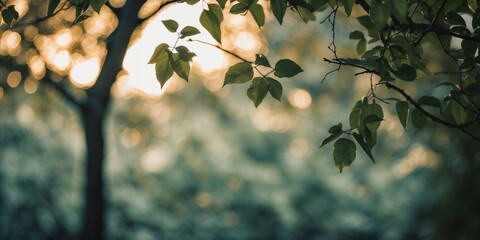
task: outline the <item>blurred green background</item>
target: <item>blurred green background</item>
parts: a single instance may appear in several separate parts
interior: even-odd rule
[[[196,67],[191,81],[186,85],[176,78],[179,87],[158,97],[139,95],[117,96],[110,111],[107,126],[107,233],[108,239],[480,239],[480,146],[456,132],[433,125],[421,131],[412,129],[405,132],[393,113],[394,107],[383,104],[386,121],[382,123],[378,144],[373,152],[377,161],[376,166],[359,150],[357,160],[341,175],[333,164],[330,145],[318,150],[319,143],[327,136],[328,127],[340,122],[347,124],[349,111],[356,100],[368,91],[361,78],[353,78],[353,72],[347,69],[329,76],[322,85],[321,80],[330,69],[321,59],[329,53],[326,48],[331,40],[328,25],[302,25],[292,18],[281,27],[271,23],[260,40],[270,48],[269,59],[292,58],[306,71],[292,80],[281,82],[286,85],[282,102],[267,99],[257,110],[245,95],[247,85],[212,89],[208,82],[220,80],[225,69],[207,74]],[[33,95],[20,88],[2,88],[0,106],[0,239],[76,239],[81,229],[84,174],[84,140],[77,113],[48,86],[39,88]],[[340,54],[348,55],[354,52],[349,42],[343,42],[349,29],[338,29]],[[3,65],[0,73],[3,82],[7,77],[9,69]],[[431,89],[415,89],[419,93]]]

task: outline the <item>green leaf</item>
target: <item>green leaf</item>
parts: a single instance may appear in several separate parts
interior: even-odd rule
[[[199,2],[201,0],[186,0],[186,3],[190,5],[193,5]]]
[[[351,128],[356,128],[360,126],[361,125],[361,121],[360,116],[361,115],[362,103],[361,101],[357,101],[356,105],[354,107],[351,112],[349,116],[349,123]]]
[[[283,93],[283,88],[280,82],[272,78],[268,77],[266,77],[266,79],[268,82],[268,90],[272,96],[273,97],[279,101],[281,101],[282,91]]]
[[[96,12],[99,13],[102,7],[106,2],[108,0],[90,0],[88,1],[89,3]]]
[[[368,138],[366,138],[366,141],[369,146],[372,147],[376,144],[377,132],[378,129],[381,123],[380,121],[370,122],[372,123],[366,123],[365,121],[369,115],[374,115],[381,119],[384,117],[383,112],[381,106],[375,103],[370,104],[366,103],[362,103],[361,114],[360,112],[361,125],[365,125],[367,127],[363,128],[369,130],[367,131],[366,131],[361,128],[359,131],[361,135],[366,136],[368,135]]]
[[[271,0],[270,3],[273,14],[279,23],[281,24],[283,23],[283,19],[286,12],[287,4],[287,0]]]
[[[354,142],[348,139],[344,138],[339,138],[335,143],[333,152],[334,162],[336,166],[340,171],[340,173],[342,172],[344,168],[349,167],[356,157],[356,147]]]
[[[271,67],[269,62],[267,58],[266,59],[265,55],[261,54],[257,54],[255,55],[256,57],[255,64],[264,66],[269,67]]]
[[[217,2],[222,9],[224,9],[226,4],[227,0],[217,0]]]
[[[405,101],[397,101],[396,105],[396,109],[398,117],[401,123],[405,130],[407,129],[407,124],[409,113],[409,103]]]
[[[48,16],[51,16],[52,15],[54,11],[57,7],[60,2],[60,0],[49,0],[48,8],[47,13]]]
[[[255,78],[254,78],[250,86],[247,91],[247,95],[254,104],[256,108],[257,107],[258,107],[268,93],[268,84],[267,80],[262,77],[257,77]]]
[[[187,26],[183,28],[180,32],[180,38],[182,39],[186,37],[192,36],[200,33],[200,31],[196,28],[192,26]]]
[[[14,5],[11,5],[2,11],[2,16],[4,21],[7,25],[11,27],[12,25],[13,20],[18,20],[19,16],[18,12],[15,10]]]
[[[333,134],[328,137],[322,141],[321,145],[318,147],[320,148],[331,142],[335,140],[340,136],[341,136],[342,132],[334,134]]]
[[[172,57],[171,53],[168,49],[164,49],[166,50],[161,51],[156,59],[155,65],[156,77],[160,84],[162,88],[166,82],[172,77],[173,73],[173,69],[171,65]]]
[[[249,10],[258,26],[261,27],[265,24],[265,16],[263,8],[260,4],[253,4],[249,9]]]
[[[364,151],[370,158],[373,162],[375,165],[375,161],[371,152],[371,150],[364,140],[364,137],[361,135],[355,132],[353,132],[353,135],[358,144],[359,144]]]
[[[466,120],[468,115],[467,114],[466,110],[463,108],[461,104],[454,100],[452,100],[451,102],[450,100],[451,112],[452,116],[454,120],[457,124],[461,124],[465,123]]]
[[[364,53],[366,49],[366,46],[367,44],[365,39],[363,39],[359,41],[356,48],[357,53],[360,55]]]
[[[278,77],[292,77],[303,71],[301,68],[299,68],[301,67],[291,60],[287,59],[282,59],[277,62],[275,66],[275,70],[274,75]]]
[[[385,2],[388,9],[390,9],[393,15],[400,23],[402,23],[406,21],[407,13],[408,9],[408,5],[407,0],[386,0]]]
[[[169,45],[165,43],[161,43],[155,48],[154,52],[151,57],[148,63],[149,64],[157,63],[156,62],[157,58],[165,51],[168,50],[169,46]]]
[[[376,27],[377,30],[381,30],[387,23],[387,21],[390,15],[390,10],[380,1],[382,0],[372,0],[372,2],[370,12],[371,18]]]
[[[171,64],[174,71],[179,77],[187,81],[188,81],[190,70],[190,66],[189,61],[183,60],[181,58],[179,53],[174,53],[176,54],[172,54],[172,60]]]
[[[441,110],[441,105],[440,100],[435,97],[431,96],[423,96],[418,100],[418,104],[423,105],[425,105],[440,108]]]
[[[462,40],[461,45],[462,49],[464,53],[465,57],[470,58],[474,58],[477,51],[479,44],[480,43],[468,40]]]
[[[330,134],[335,134],[342,133],[343,129],[342,128],[342,123],[340,123],[338,124],[331,127],[330,128],[328,131]]]
[[[379,117],[376,115],[369,115],[364,118],[363,119],[363,124],[367,124],[383,121],[384,119]]]
[[[343,0],[339,1],[341,2],[345,9],[345,12],[348,18],[351,15],[352,9],[355,2],[355,0]]]
[[[365,38],[363,32],[356,30],[352,31],[349,35],[349,39],[358,40],[366,39]]]
[[[167,30],[173,33],[176,32],[179,26],[179,24],[174,20],[170,19],[168,20],[164,20],[162,21],[163,25],[167,28]]]
[[[179,58],[184,61],[191,61],[193,57],[197,56],[196,55],[195,53],[191,52],[190,52],[188,48],[182,45],[175,47],[176,50],[179,54]]]
[[[416,70],[415,68],[411,66],[406,64],[402,64],[399,70],[393,73],[397,76],[397,77],[405,81],[413,81],[416,79],[417,75]]]
[[[222,21],[223,21],[223,15],[222,10],[219,5],[212,4],[208,4],[209,8],[209,10],[203,10],[200,16],[200,22],[202,26],[206,29],[217,42],[221,43],[221,30],[220,26]]]
[[[250,63],[244,62],[240,62],[230,67],[227,71],[225,77],[224,86],[228,84],[239,84],[244,83],[250,81],[253,77],[253,69]]]
[[[302,16],[302,19],[306,22],[311,21],[315,21],[316,19],[315,14],[314,16],[313,10],[308,9],[300,6],[298,6],[297,9],[298,13]]]
[[[234,5],[233,5],[230,10],[230,13],[233,14],[241,14],[245,13],[248,9],[248,5],[243,3],[238,3]]]
[[[415,108],[412,110],[411,117],[412,123],[414,127],[420,129],[424,127],[427,122],[427,119],[425,115]]]
[[[458,13],[453,11],[449,11],[451,12],[448,12],[446,18],[447,18],[447,22],[451,24],[452,25],[457,25],[466,26],[466,23],[462,16]]]

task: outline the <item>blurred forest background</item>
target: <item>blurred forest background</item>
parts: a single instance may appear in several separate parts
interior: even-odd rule
[[[306,71],[293,79],[282,82],[285,87],[282,103],[268,98],[257,110],[245,95],[246,86],[222,87],[226,66],[235,60],[211,47],[191,42],[197,53],[190,83],[175,79],[161,91],[152,68],[146,64],[156,44],[168,40],[168,33],[158,21],[178,16],[179,12],[196,8],[184,5],[167,9],[145,26],[143,34],[131,48],[124,65],[130,76],[119,78],[113,90],[114,101],[107,122],[107,179],[107,239],[480,239],[480,150],[478,144],[458,133],[433,125],[419,132],[411,128],[406,133],[397,118],[386,112],[380,131],[381,140],[374,151],[378,164],[373,165],[366,155],[360,155],[349,169],[340,174],[333,164],[330,146],[317,149],[329,126],[347,119],[354,100],[366,93],[368,81],[353,77],[353,72],[345,71],[329,76],[322,85],[321,80],[331,67],[321,62],[331,38],[330,26],[317,23],[306,25],[292,15],[280,26],[272,20],[267,23],[261,34],[255,23],[238,16],[232,16],[227,27],[231,41],[224,44],[249,58],[256,52],[268,53],[269,59],[292,58]],[[108,32],[109,10],[105,7],[101,13],[78,25],[49,28],[44,25],[23,28],[21,35],[2,27],[0,55],[0,239],[76,239],[81,229],[84,179],[84,141],[78,114],[51,86],[36,79],[48,69],[69,77],[72,85],[88,88],[105,48],[100,40]],[[340,53],[347,56],[354,51],[350,42],[338,42]],[[46,52],[34,52],[22,39],[35,38],[35,47]],[[337,29],[338,40],[347,39],[350,29]],[[30,70],[12,71],[13,66],[27,65]],[[192,11],[193,18],[184,24],[197,21],[199,12]],[[427,82],[436,76],[423,76]],[[413,89],[420,92],[432,89]],[[393,113],[395,107],[386,107]],[[443,65],[440,58],[435,64]]]

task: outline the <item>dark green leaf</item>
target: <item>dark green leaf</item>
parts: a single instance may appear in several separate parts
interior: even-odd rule
[[[415,80],[417,76],[416,69],[411,66],[406,64],[402,64],[399,70],[393,73],[397,76],[397,77],[405,81],[413,81]]]
[[[352,32],[349,35],[349,37],[350,39],[359,40],[365,39],[364,34],[360,31],[356,30]]]
[[[462,40],[461,44],[463,52],[464,52],[465,57],[470,58],[474,58],[476,52],[479,45],[479,43],[477,42],[472,41],[468,40]]]
[[[330,134],[337,134],[342,132],[343,131],[342,127],[342,123],[340,123],[338,124],[331,127],[330,128],[328,131]]]
[[[287,1],[285,0],[271,0],[270,3],[273,14],[279,23],[282,24],[284,16],[286,11],[287,5]]]
[[[267,58],[266,59],[265,55],[261,54],[257,54],[255,55],[256,57],[255,64],[264,66],[269,67],[271,67],[269,62]]]
[[[15,10],[14,5],[11,5],[2,11],[2,16],[5,23],[9,26],[11,26],[13,21],[14,20],[18,20],[19,16],[18,12]]]
[[[155,63],[157,59],[163,52],[168,50],[169,46],[169,45],[165,43],[162,43],[158,45],[154,51],[154,52],[151,57],[148,63],[148,64],[152,64]]]
[[[253,4],[249,9],[249,10],[258,26],[261,27],[265,24],[265,16],[263,8],[260,4]]]
[[[187,81],[188,81],[190,70],[190,65],[188,60],[182,60],[178,53],[174,53],[176,54],[172,54],[172,60],[171,64],[174,71],[179,77]]]
[[[360,116],[361,115],[362,103],[361,101],[357,101],[356,105],[354,107],[351,111],[350,115],[349,116],[349,123],[351,128],[356,128],[360,126],[361,125],[361,121]]]
[[[365,139],[367,143],[370,147],[372,147],[376,144],[377,132],[378,129],[381,123],[380,121],[373,122],[371,123],[366,123],[364,122],[367,116],[371,115],[375,115],[379,118],[383,119],[384,115],[381,106],[375,103],[370,104],[366,103],[362,103],[361,113],[360,114],[361,124],[367,126],[364,128],[360,128],[359,131],[361,135],[365,136],[369,135],[370,137]],[[367,133],[365,130],[362,129],[367,129],[368,131]]]
[[[192,36],[200,33],[200,31],[196,28],[192,26],[187,26],[183,28],[180,32],[180,38],[182,39],[186,37]]]
[[[202,26],[206,29],[217,42],[221,43],[221,30],[220,26],[222,21],[223,21],[223,15],[222,10],[219,5],[212,4],[208,4],[209,8],[209,10],[203,10],[203,11],[200,16],[200,22]]]
[[[365,39],[363,39],[359,41],[356,48],[358,54],[360,55],[364,53],[366,49],[366,46],[367,44]]]
[[[424,127],[427,121],[427,119],[425,115],[415,108],[412,110],[411,117],[412,123],[414,127],[420,129]]]
[[[241,62],[232,66],[228,69],[225,77],[224,86],[228,84],[239,84],[244,83],[250,81],[253,77],[253,69],[250,63],[242,62]]]
[[[457,102],[458,101],[453,100],[451,102],[450,100],[451,112],[452,116],[454,120],[457,124],[464,124],[468,116],[466,111],[462,105]]]
[[[347,17],[350,16],[350,15],[352,11],[353,6],[355,2],[355,0],[341,0],[341,2],[345,9],[345,14],[346,12]]]
[[[401,123],[405,130],[407,129],[407,124],[409,113],[409,103],[405,101],[398,101],[396,104],[396,109],[398,117]]]
[[[303,71],[296,63],[291,60],[287,59],[282,59],[277,62],[275,66],[275,70],[274,75],[278,77],[292,77]]]
[[[342,172],[344,168],[349,167],[356,157],[356,147],[354,142],[348,139],[344,138],[340,138],[335,142],[334,146],[333,155],[335,164],[338,169]]]
[[[181,45],[182,46],[178,46],[175,48],[176,50],[179,54],[179,58],[184,61],[191,61],[193,57],[197,56],[196,55],[195,53],[188,51],[190,50],[186,47]]]
[[[106,2],[108,0],[90,0],[88,1],[91,6],[92,6],[93,10],[97,12],[98,13],[99,13],[102,7]]]
[[[447,13],[447,21],[452,25],[457,25],[466,26],[466,22],[465,21],[458,12],[451,11]]]
[[[407,16],[408,6],[407,0],[388,0],[386,1],[385,1],[387,8],[391,10],[392,13],[399,22],[401,23],[405,22]]]
[[[60,2],[60,0],[49,0],[48,8],[47,13],[48,16],[51,16],[52,15],[54,11],[57,7]]]
[[[243,3],[238,3],[234,5],[233,5],[230,10],[230,13],[235,14],[241,14],[245,13],[248,9],[248,5]]]
[[[217,0],[217,2],[222,9],[224,9],[226,4],[227,0]]]
[[[199,2],[201,0],[186,0],[186,3],[190,5],[193,5]]]
[[[268,89],[270,93],[272,96],[273,97],[279,101],[281,101],[282,91],[283,93],[283,88],[280,82],[272,78],[268,77],[265,78],[267,79],[269,86],[268,84]]]
[[[306,8],[298,6],[297,8],[298,12],[302,17],[302,19],[306,22],[311,21],[315,21],[316,19],[315,15],[313,14],[313,10],[310,10]]]
[[[268,93],[268,84],[267,80],[262,77],[257,77],[255,78],[254,78],[250,86],[247,91],[247,95],[254,104],[256,108],[257,107],[258,107]]]
[[[179,26],[179,24],[174,20],[170,19],[168,20],[164,20],[162,21],[163,25],[167,28],[168,31],[172,32],[176,32]]]
[[[166,50],[160,52],[160,53],[156,59],[155,66],[156,75],[157,79],[160,83],[161,87],[163,87],[166,82],[172,77],[173,73],[173,69],[171,65],[172,56],[171,52],[167,49],[164,49]]]
[[[341,136],[342,133],[341,132],[339,133],[333,134],[328,137],[322,141],[321,145],[318,147],[320,148],[331,142],[335,140],[340,136]]]
[[[441,105],[440,100],[435,97],[429,96],[423,96],[418,100],[418,104],[423,105],[431,106],[434,107],[441,108]]]
[[[387,23],[387,21],[390,15],[390,10],[383,4],[381,0],[372,0],[372,2],[370,10],[371,18],[376,27],[377,30],[381,30]]]
[[[370,158],[373,162],[375,165],[375,161],[371,152],[371,150],[364,140],[364,137],[361,135],[357,133],[353,132],[353,135],[358,144],[359,144],[364,151]]]
[[[368,124],[382,121],[385,119],[378,117],[380,116],[374,115],[369,115],[364,118],[363,119],[363,124]]]
[[[468,6],[471,11],[474,12],[477,10],[477,0],[467,0]]]

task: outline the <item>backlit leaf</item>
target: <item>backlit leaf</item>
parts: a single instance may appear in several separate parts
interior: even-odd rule
[[[337,134],[342,132],[343,131],[342,127],[342,123],[340,123],[338,124],[333,126],[329,128],[328,132],[331,134]]]
[[[268,90],[272,96],[273,97],[279,101],[281,101],[282,91],[283,93],[283,88],[280,82],[272,78],[268,77],[266,77],[266,79],[268,82]]]
[[[230,67],[227,71],[225,77],[224,86],[228,84],[239,84],[244,83],[250,81],[253,77],[253,69],[250,63],[242,62],[240,62]]]
[[[354,142],[348,139],[344,138],[340,138],[335,142],[334,147],[333,154],[334,162],[337,168],[342,172],[344,168],[345,168],[349,167],[356,157],[356,147]]]
[[[156,62],[156,60],[160,55],[161,54],[169,48],[169,45],[165,43],[161,43],[155,48],[154,52],[151,57],[148,63],[148,64],[152,64]]]
[[[409,113],[409,103],[405,101],[397,101],[396,105],[396,109],[398,117],[401,123],[405,130],[407,129],[407,124]]]
[[[247,95],[254,104],[256,108],[257,107],[258,107],[268,93],[268,84],[267,80],[262,77],[257,77],[255,78],[254,78],[250,86],[247,91]]]
[[[221,30],[220,26],[222,21],[223,21],[223,15],[222,10],[219,5],[213,4],[208,4],[209,10],[203,10],[200,16],[200,22],[202,26],[206,29],[217,42],[221,43]]]
[[[183,28],[180,32],[180,38],[182,39],[186,37],[192,36],[200,33],[200,31],[196,28],[192,26],[187,26]]]
[[[167,49],[165,50],[160,52],[157,58],[156,59],[155,65],[156,77],[162,88],[166,82],[172,77],[173,73],[173,69],[171,65],[171,52]]]
[[[342,133],[340,131],[339,133],[333,134],[328,137],[322,141],[321,145],[318,147],[320,148],[331,142],[335,140],[339,137],[340,137]]]
[[[165,27],[171,32],[176,32],[179,26],[179,24],[174,20],[170,19],[168,20],[163,20],[162,22]]]
[[[427,119],[425,115],[415,108],[412,110],[411,117],[412,123],[414,127],[420,129],[424,127],[427,122]]]

